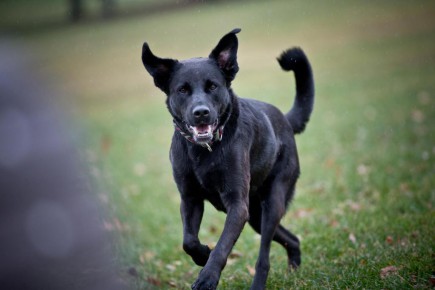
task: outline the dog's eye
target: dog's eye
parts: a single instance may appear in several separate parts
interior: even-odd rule
[[[178,91],[180,94],[187,94],[188,92],[188,88],[185,86],[183,86],[179,88]]]
[[[213,91],[217,89],[217,85],[216,85],[212,83],[208,85],[208,89],[209,91]]]

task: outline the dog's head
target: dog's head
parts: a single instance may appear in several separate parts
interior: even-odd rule
[[[167,95],[167,105],[170,112],[176,121],[183,124],[197,143],[208,143],[213,140],[213,135],[219,126],[222,126],[231,104],[231,98],[229,90],[231,83],[238,71],[237,57],[238,41],[236,35],[241,29],[235,29],[221,38],[217,46],[213,49],[208,58],[195,58],[182,61],[156,57],[151,51],[147,43],[143,43],[142,60],[146,69],[154,79],[154,84]]]

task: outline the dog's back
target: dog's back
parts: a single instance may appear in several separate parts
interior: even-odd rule
[[[286,71],[294,71],[296,82],[296,94],[293,106],[289,112],[284,115],[273,105],[253,99],[247,99],[239,98],[240,117],[241,121],[238,125],[238,130],[248,131],[252,138],[246,138],[244,145],[250,148],[251,172],[251,191],[258,189],[258,185],[263,183],[265,178],[264,172],[269,171],[271,175],[275,173],[270,172],[272,167],[271,163],[277,158],[276,154],[282,154],[285,150],[290,151],[289,157],[293,163],[291,167],[295,174],[299,175],[299,165],[293,135],[300,133],[304,130],[313,109],[314,97],[314,82],[310,64],[304,52],[299,48],[292,48],[282,53],[278,60],[282,69]],[[286,205],[292,196],[292,192],[288,192],[286,199]],[[284,170],[287,168],[278,168],[275,170]],[[249,144],[250,139],[253,143]]]

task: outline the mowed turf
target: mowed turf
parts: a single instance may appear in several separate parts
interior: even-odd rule
[[[317,1],[229,1],[204,4],[152,14],[43,29],[21,29],[14,35],[34,58],[35,72],[53,76],[51,84],[61,90],[76,104],[72,113],[87,131],[81,149],[97,186],[96,194],[107,211],[103,226],[115,235],[116,261],[120,264],[120,276],[136,289],[188,289],[200,270],[183,251],[178,192],[172,179],[168,154],[173,127],[165,106],[163,93],[153,86],[152,80],[143,68],[140,58],[142,42],[147,41],[158,56],[182,59],[208,55],[222,35],[237,27],[243,28],[239,38],[239,73],[232,85],[237,95],[267,101],[286,111],[290,109],[295,91],[293,75],[280,70],[275,58],[284,50],[292,46],[302,46],[311,61],[315,76],[316,98],[314,111],[305,133],[296,137],[302,171],[294,199],[282,223],[301,238],[303,266],[296,272],[287,272],[285,251],[278,245],[272,245],[268,289],[354,289],[358,288],[383,289],[431,288],[434,284],[435,129],[435,5],[431,2],[385,1],[381,2]],[[251,282],[259,247],[259,236],[246,226],[234,249],[220,280],[219,289],[247,289]],[[199,239],[211,246],[215,244],[222,230],[225,216],[207,204]]]

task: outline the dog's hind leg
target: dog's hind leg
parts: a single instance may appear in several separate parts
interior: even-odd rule
[[[283,190],[281,185],[276,184],[270,193],[264,196],[261,202],[261,215],[257,211],[257,216],[249,222],[258,232],[258,221],[260,216],[261,242],[259,256],[256,265],[256,272],[251,289],[264,289],[270,267],[269,256],[271,243],[275,236],[275,233],[279,225],[281,219],[285,212],[285,206],[280,197],[284,195],[277,191]]]
[[[279,225],[276,230],[273,240],[280,244],[286,249],[288,257],[288,264],[290,269],[296,269],[301,263],[301,254],[299,244],[299,239],[293,234],[281,225]]]
[[[296,269],[301,263],[301,253],[299,245],[299,239],[293,234],[281,225],[278,226],[273,237],[273,240],[283,246],[287,252],[288,258],[288,264],[290,269]],[[249,223],[254,230],[261,235],[261,211],[259,214],[258,212],[255,214],[251,213]]]
[[[273,240],[283,246],[287,252],[288,258],[288,262],[289,268],[294,269],[301,265],[301,253],[299,245],[299,240],[294,234],[289,231],[283,226],[279,224],[276,229],[273,238]],[[261,205],[259,200],[252,198],[249,206],[250,216],[249,223],[254,230],[259,234],[261,234],[261,228],[262,210]]]

